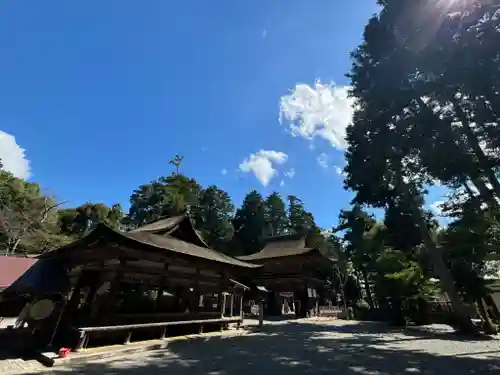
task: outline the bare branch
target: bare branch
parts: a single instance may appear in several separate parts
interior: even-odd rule
[[[19,204],[19,206],[28,206],[26,207],[9,207],[4,204],[0,207],[0,233],[5,234],[7,248],[6,255],[14,253],[19,245],[21,240],[41,227],[46,221],[52,211],[66,202],[52,203],[48,197],[42,197],[43,203],[38,199],[34,199],[29,202],[22,202],[27,204]]]

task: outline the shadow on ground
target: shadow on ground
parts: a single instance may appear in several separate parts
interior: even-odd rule
[[[440,375],[448,373],[455,375],[475,374],[479,375],[500,372],[499,345],[495,343],[481,353],[471,353],[448,356],[433,354],[425,351],[427,343],[420,343],[418,348],[407,348],[405,341],[431,340],[433,345],[444,344],[453,347],[454,343],[450,342],[453,334],[414,329],[396,330],[374,323],[362,323],[341,325],[300,323],[265,327],[263,332],[231,338],[212,339],[208,342],[198,341],[172,343],[167,351],[161,351],[103,362],[88,363],[71,369],[52,369],[52,374],[62,375],[70,371],[74,373],[95,375],[99,374],[140,375],[167,373],[178,375],[196,375],[200,374],[221,375],[237,374],[242,375],[276,375],[280,374],[293,375],[315,374],[344,375],[375,374],[406,375],[413,373],[428,375]],[[480,348],[482,344],[477,341],[469,347]],[[470,358],[474,354],[481,354],[483,358]]]

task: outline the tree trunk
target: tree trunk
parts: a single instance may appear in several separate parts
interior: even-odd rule
[[[402,301],[400,297],[398,296],[393,296],[395,297],[391,297],[391,323],[395,325],[396,326],[406,326],[407,323],[406,318],[403,311]]]
[[[451,302],[454,312],[456,316],[459,329],[465,332],[474,332],[475,329],[471,320],[472,315],[470,310],[461,299],[455,286],[454,281],[438,249],[435,245],[429,233],[422,211],[417,202],[411,202],[411,207],[414,216],[417,220],[419,231],[422,237],[425,251],[429,256],[432,263],[435,274],[439,278],[442,291],[447,294]],[[409,197],[409,189],[405,183],[406,190],[405,195]]]
[[[478,306],[480,314],[484,321],[484,329],[486,334],[497,334],[498,330],[495,325],[492,321],[487,310],[486,304],[484,298],[480,296],[477,301]]]
[[[492,186],[496,196],[500,198],[500,184],[497,179],[494,172],[489,164],[486,156],[480,146],[476,136],[470,126],[470,122],[466,113],[462,109],[456,99],[453,99],[452,102],[458,116],[463,126],[464,131],[463,132],[466,137],[468,146],[471,148],[477,158],[478,163],[481,170],[484,174],[484,176]],[[485,186],[482,180],[479,185],[484,185],[485,189],[483,186],[477,186],[480,193],[488,202],[492,202],[495,206],[497,203],[492,192]],[[415,98],[419,107],[430,117],[435,119],[437,117],[433,111],[425,103],[420,96],[416,95]]]
[[[7,247],[7,250],[6,255],[10,255],[15,253],[20,243],[21,239],[22,238],[18,237],[11,243],[8,244],[11,245]]]
[[[365,267],[362,267],[361,270],[364,281],[364,285],[365,291],[367,298],[367,302],[371,310],[375,309],[374,308],[374,300],[373,300],[369,284],[368,275]]]
[[[468,145],[472,150],[477,158],[480,166],[488,181],[492,186],[496,196],[500,198],[500,184],[494,172],[491,167],[487,157],[484,152],[480,147],[479,142],[470,125],[470,122],[467,114],[463,110],[456,99],[452,101],[453,105],[458,117],[462,124],[467,141]]]
[[[488,187],[485,182],[482,178],[477,178],[472,182],[479,192],[480,197],[482,202],[486,202],[493,207],[499,207],[497,200],[496,200],[494,192],[490,189]]]
[[[335,268],[338,275],[340,291],[342,298],[342,302],[346,315],[348,312],[348,306],[346,297],[345,292],[345,287],[347,280],[347,270],[343,277],[340,270],[340,269],[338,265],[334,265],[334,269]]]

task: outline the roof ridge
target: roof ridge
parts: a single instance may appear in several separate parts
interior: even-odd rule
[[[232,260],[236,260],[241,262],[241,260],[214,249],[210,247],[209,248],[208,244],[206,248],[203,248],[208,251],[221,256],[228,259]],[[170,238],[176,241],[185,242],[185,241],[179,239],[173,236],[166,234],[168,235],[158,235],[154,233],[149,233],[149,235],[151,235],[161,237],[165,237]],[[193,246],[200,247],[200,246],[186,242],[187,243]],[[205,243],[201,237],[200,239]]]
[[[140,231],[140,229],[145,227],[150,226],[156,223],[170,219],[175,220],[173,219],[178,219],[182,220],[184,218],[188,218],[186,214],[182,214],[178,215],[168,216],[163,216],[154,220],[143,223],[139,226],[135,228],[125,231],[128,232]]]
[[[116,232],[113,228],[107,227],[116,233],[134,241],[148,245],[160,249],[173,251],[178,252],[174,249],[170,249],[162,247],[156,244],[152,243],[145,242],[138,238],[135,238],[136,235],[143,235],[155,237],[161,240],[167,239],[186,244],[186,245],[201,249],[205,251],[209,252],[226,260],[226,262],[221,262],[220,260],[210,259],[205,258],[201,255],[185,254],[185,255],[197,257],[217,262],[222,263],[237,265],[255,268],[256,266],[255,264],[249,263],[239,259],[229,256],[228,255],[217,251],[211,248],[207,248],[194,244],[190,243],[169,235],[158,235],[153,233],[147,232],[137,232],[133,233],[127,232]]]

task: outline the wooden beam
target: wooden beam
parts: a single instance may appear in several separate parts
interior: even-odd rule
[[[135,267],[128,265],[123,268],[119,266],[114,266],[107,269],[109,271],[122,272],[126,278],[127,275],[147,275],[161,277],[174,278],[172,279],[184,278],[192,282],[193,274],[187,274],[175,271],[162,269],[151,269]],[[200,274],[198,276],[198,282],[215,282],[220,283],[221,281],[219,277],[215,277],[204,276]],[[89,266],[86,270],[101,271],[99,267]]]
[[[259,301],[259,327],[262,327],[263,325],[263,319],[264,305],[262,297]]]
[[[225,317],[227,318],[208,319],[181,321],[158,322],[152,323],[133,324],[127,325],[103,326],[79,327],[75,327],[74,330],[81,332],[98,332],[121,331],[134,330],[146,328],[150,328],[163,327],[183,325],[194,324],[199,324],[222,323],[226,324],[231,323],[236,323],[242,319],[238,317]]]
[[[110,242],[96,241],[95,243],[78,247],[73,251],[66,251],[56,255],[71,266],[75,266],[115,258],[125,258],[131,261],[138,260],[147,260],[162,263],[168,262],[175,264],[191,267],[198,267],[202,270],[222,272],[229,271],[240,272],[240,267],[235,266],[202,258],[180,253],[173,251],[159,249],[155,250],[151,246],[138,244],[132,248],[126,241],[118,241],[121,243],[112,242],[108,240]]]

